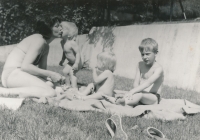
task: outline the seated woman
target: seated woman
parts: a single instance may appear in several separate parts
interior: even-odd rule
[[[47,70],[47,58],[49,50],[49,46],[50,42],[56,38],[60,38],[62,35],[62,29],[60,25],[60,20],[57,16],[45,15],[38,18],[36,26],[36,34],[31,35],[25,38],[19,43],[14,48],[8,56],[3,69],[2,76],[2,83],[5,88],[0,87],[0,94],[9,94],[14,95],[12,94],[18,95],[21,97],[34,97],[38,98],[45,97],[51,97],[56,94],[54,90],[52,84],[51,86],[46,83],[47,79],[51,79],[52,83],[62,82],[62,76],[58,73],[51,71]]]

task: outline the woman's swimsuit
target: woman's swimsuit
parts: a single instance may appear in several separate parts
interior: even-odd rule
[[[16,70],[18,70],[22,67],[16,67],[18,68],[14,67],[8,67],[10,68],[6,68],[3,70],[1,78],[2,84],[4,87],[7,87],[7,80],[11,73]],[[33,63],[33,65],[38,65],[39,64],[42,57],[44,53],[43,49],[41,52],[37,57]],[[25,54],[26,54],[23,50],[16,46],[16,48],[17,48],[23,52]]]

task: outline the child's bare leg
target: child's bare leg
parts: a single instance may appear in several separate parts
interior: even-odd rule
[[[146,105],[158,104],[156,103],[158,103],[158,99],[157,96],[151,93],[142,93],[143,96],[142,97],[140,101],[142,103]]]
[[[70,73],[72,70],[71,66],[70,66],[67,64],[66,63],[64,70],[63,68],[63,73],[66,78],[65,80],[65,84],[69,86],[70,86],[70,82],[71,76],[70,78]]]
[[[157,98],[155,94],[154,96],[152,93],[135,93],[137,94],[132,94],[134,95],[127,97],[129,98],[125,97],[125,104],[130,106],[134,106],[138,104],[140,102],[144,104],[149,105],[153,104],[157,102]]]
[[[71,80],[71,86],[74,88],[78,88],[77,83],[77,77],[73,75],[70,75],[70,80],[71,78],[70,82]]]
[[[84,91],[79,94],[81,95],[86,96],[89,95],[93,90],[94,92],[94,85],[95,84],[91,83],[84,89]]]

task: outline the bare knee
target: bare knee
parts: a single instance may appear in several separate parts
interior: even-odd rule
[[[143,95],[142,93],[136,93],[132,95],[127,97],[128,96],[123,97],[125,98],[125,104],[128,105],[132,106],[137,105],[140,101],[142,99]]]

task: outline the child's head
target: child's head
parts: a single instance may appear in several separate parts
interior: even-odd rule
[[[156,55],[158,51],[158,45],[156,41],[154,39],[150,38],[145,38],[147,39],[143,39],[139,47],[140,52],[149,51],[151,51],[155,53]]]
[[[115,70],[116,66],[116,57],[114,53],[110,52],[102,52],[98,54],[97,57],[97,65],[98,69],[102,71],[109,70],[112,72]]]
[[[74,24],[76,23],[71,22],[63,21],[62,20],[61,25],[63,29],[62,39],[63,37],[63,39],[70,40],[75,39],[78,34],[78,29],[76,25]]]
[[[145,38],[147,39],[143,39],[139,47],[139,48],[142,58],[146,65],[152,65],[155,61],[156,55],[158,51],[158,45],[156,41],[154,39],[150,38]]]

